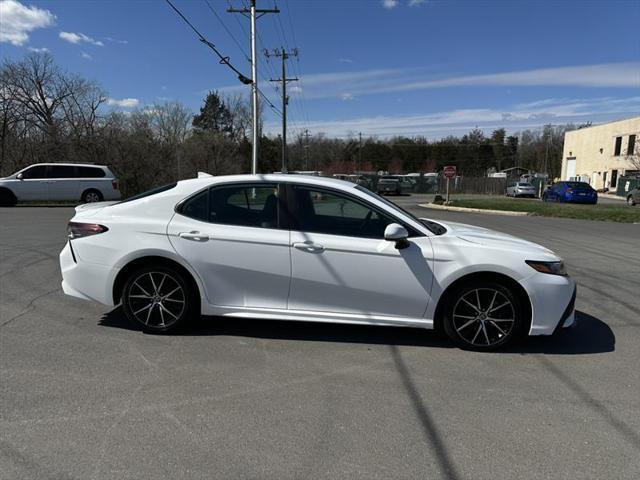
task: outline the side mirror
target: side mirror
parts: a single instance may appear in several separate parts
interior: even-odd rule
[[[410,245],[407,239],[409,235],[405,227],[397,223],[393,223],[388,225],[385,229],[384,234],[384,239],[391,242],[395,242],[395,248],[399,250],[406,248]]]
[[[23,173],[18,173],[20,174],[17,174],[16,178],[19,180],[23,180]]]

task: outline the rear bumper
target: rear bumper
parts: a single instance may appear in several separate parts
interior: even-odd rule
[[[86,300],[95,301],[106,305],[113,306],[112,284],[117,272],[112,268],[94,263],[82,262],[78,263],[71,247],[69,240],[59,255],[60,266],[62,275],[62,288],[65,294]]]

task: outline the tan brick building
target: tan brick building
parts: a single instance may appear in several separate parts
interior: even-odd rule
[[[608,188],[613,191],[616,187],[618,179],[623,175],[638,171],[638,167],[633,165],[630,159],[631,156],[640,154],[640,117],[621,120],[571,131],[565,133],[561,179],[566,180],[578,178],[589,183],[596,189]]]

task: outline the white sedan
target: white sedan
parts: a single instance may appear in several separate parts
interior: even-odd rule
[[[465,349],[494,350],[524,335],[548,335],[574,322],[575,282],[566,274],[562,260],[549,249],[521,239],[479,227],[420,219],[363,187],[335,179],[277,174],[197,178],[168,185],[118,203],[97,203],[78,206],[68,228],[70,238],[60,255],[64,293],[111,306],[121,304],[129,319],[147,332],[170,332],[182,327],[191,318],[201,315],[443,329],[454,342]]]

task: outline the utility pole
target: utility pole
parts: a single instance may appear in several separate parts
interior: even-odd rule
[[[308,172],[309,155],[308,151],[309,147],[309,133],[308,129],[305,129],[304,133],[305,141],[304,150],[305,148],[305,170],[307,170]]]
[[[280,13],[280,9],[256,9],[256,0],[250,0],[250,6],[249,10],[245,7],[240,9],[229,8],[226,12],[233,13],[240,13],[249,18],[251,30],[250,36],[251,48],[252,80],[251,84],[252,104],[252,174],[257,174],[258,150],[258,144],[259,140],[258,129],[258,85],[257,66],[256,43],[256,20],[266,13]]]
[[[281,82],[282,96],[282,173],[287,173],[287,162],[286,158],[287,152],[287,132],[286,115],[288,102],[289,98],[286,92],[286,87],[288,82],[300,80],[296,77],[292,78],[286,78],[286,60],[291,56],[298,56],[298,51],[296,47],[288,53],[282,46],[279,50],[275,48],[271,54],[265,49],[264,53],[267,58],[271,56],[280,57],[282,65],[281,79],[269,79],[273,82]]]
[[[362,134],[363,133],[359,132],[359,142],[358,161],[358,168],[362,168],[362,159],[361,155],[362,151]]]

